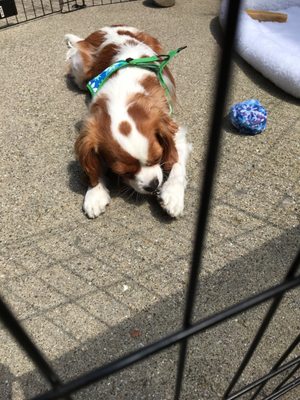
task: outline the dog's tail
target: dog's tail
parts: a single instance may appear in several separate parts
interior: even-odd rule
[[[68,49],[66,56],[66,61],[70,62],[75,56],[75,59],[78,51],[77,43],[83,40],[83,39],[75,35],[71,34],[67,34],[64,36],[64,40],[67,45]]]
[[[72,48],[76,47],[76,43],[83,40],[83,39],[73,34],[66,34],[64,37],[65,43],[67,44],[68,48]]]

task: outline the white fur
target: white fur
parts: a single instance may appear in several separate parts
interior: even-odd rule
[[[123,45],[120,51],[117,56],[114,57],[113,61],[115,62],[121,60],[126,60],[127,58],[131,58],[135,59],[137,58],[141,58],[142,55],[153,56],[155,55],[155,53],[150,47],[143,43],[140,43],[136,42],[139,43],[135,45],[129,44],[127,44]],[[125,35],[125,38],[133,40]],[[135,70],[137,69],[136,67]]]
[[[133,189],[142,194],[148,194],[150,193],[143,189],[148,186],[151,182],[152,181],[156,179],[158,180],[158,189],[161,185],[163,180],[163,175],[161,167],[159,165],[156,165],[152,166],[143,166],[140,170],[135,176],[135,179],[129,180],[128,183]]]
[[[122,148],[135,158],[139,160],[142,164],[146,163],[148,154],[148,139],[138,131],[133,120],[129,115],[127,111],[129,105],[128,100],[133,93],[145,93],[144,89],[139,82],[149,75],[151,75],[151,72],[138,68],[126,68],[118,71],[117,75],[111,77],[105,84],[98,95],[106,96],[107,100],[109,115],[113,116],[111,128],[112,134],[115,140],[119,143]],[[139,58],[145,53],[151,55],[155,53],[146,44],[141,44],[136,46],[124,45],[113,61],[116,61],[130,57],[135,58]],[[118,35],[115,28],[105,28],[102,30],[109,33],[105,42],[120,44],[123,43],[123,39],[128,40],[129,36],[123,35]],[[130,134],[126,136],[119,132],[119,124],[123,121],[128,121],[132,129]],[[97,95],[91,100],[96,102]],[[128,30],[126,26],[126,30],[137,31],[133,28]],[[103,44],[100,48],[104,46]]]
[[[134,121],[130,116],[127,111],[130,106],[129,99],[132,94],[145,93],[145,89],[141,86],[140,81],[152,73],[144,69],[131,67],[120,70],[107,81],[99,93],[92,99],[92,103],[101,95],[107,98],[108,111],[111,117],[111,129],[113,137],[125,151],[140,161],[141,167],[140,171],[135,175],[135,179],[126,182],[139,193],[148,193],[144,188],[150,185],[153,180],[158,180],[158,190],[160,187],[160,200],[163,208],[173,217],[178,217],[183,213],[184,205],[184,195],[186,184],[186,163],[191,147],[186,140],[186,131],[183,127],[176,132],[175,143],[178,154],[178,162],[173,165],[167,180],[162,187],[163,177],[161,165],[146,166],[149,144],[147,138],[138,131]],[[117,32],[121,27],[115,28],[105,28],[101,30],[107,33],[105,42],[100,46],[99,50],[108,44],[114,43],[122,46],[120,53],[116,56],[114,61],[129,58],[139,58],[145,54],[150,56],[155,54],[152,49],[143,43],[133,46],[124,43],[131,37],[126,35],[118,35]],[[104,212],[110,201],[109,193],[103,182],[99,181],[98,185],[88,190],[85,196],[83,207],[85,213],[92,219]],[[69,33],[65,38],[68,46],[67,59],[71,66],[71,71],[78,86],[82,88],[82,80],[84,82],[82,61],[75,44],[82,39]],[[119,131],[119,126],[122,121],[127,121],[131,127],[130,133],[126,136]],[[165,80],[171,91],[175,89],[171,82],[166,76]],[[124,27],[127,31],[138,32],[136,28]]]
[[[69,49],[67,52],[66,60],[69,64],[71,68],[71,72],[73,77],[74,77],[75,82],[80,89],[86,89],[83,84],[85,77],[83,70],[83,66],[81,57],[76,46],[76,43],[84,39],[72,34],[66,34],[64,39]]]
[[[174,164],[167,180],[162,187],[160,193],[160,198],[162,207],[166,210],[169,215],[173,217],[178,217],[182,215],[184,208],[184,196],[186,185],[186,164],[188,156],[191,150],[191,146],[186,140],[186,129],[181,127],[176,134],[175,143],[178,154],[178,162]]]
[[[70,48],[74,47],[75,44],[79,41],[84,40],[76,35],[72,34],[66,34],[64,38],[65,41],[68,47]]]
[[[99,51],[107,45],[110,44],[123,45],[128,39],[132,39],[132,37],[130,36],[124,35],[120,35],[116,32],[119,30],[124,30],[129,31],[133,33],[138,33],[139,31],[138,29],[131,27],[126,26],[124,27],[106,27],[101,29],[101,32],[105,32],[106,36],[105,40],[99,48]]]
[[[140,133],[138,131],[135,127],[133,123],[131,123],[132,129],[131,133],[127,136],[123,136],[125,135],[112,128],[113,136],[123,149],[127,152],[133,157],[139,160],[141,164],[145,164],[147,160],[148,154],[148,150],[149,144],[147,138]],[[125,120],[127,119],[121,119],[120,118],[120,122]],[[128,117],[127,120],[131,120]]]
[[[300,97],[300,70],[299,66],[300,54],[299,26],[300,16],[300,0],[243,0],[241,6],[241,10],[236,38],[236,48],[238,53],[251,65],[267,78],[280,88],[299,99]],[[261,22],[254,20],[244,11],[246,9],[264,10],[287,13],[288,17],[286,23],[268,22]],[[230,0],[222,0],[220,12],[220,22],[224,27],[226,23],[227,8]]]
[[[148,154],[148,139],[137,130],[134,120],[129,115],[127,111],[128,107],[128,99],[132,93],[145,93],[144,88],[139,83],[140,79],[146,76],[149,72],[140,69],[136,70],[136,69],[127,68],[119,71],[117,75],[110,78],[103,87],[100,94],[105,95],[107,99],[108,109],[109,114],[113,117],[111,123],[111,129],[113,137],[120,145],[127,152],[133,157],[137,159],[142,163],[146,163]],[[119,126],[122,121],[128,121],[131,127],[131,133],[127,136],[119,132]],[[93,101],[98,97],[96,95]]]
[[[98,217],[102,213],[104,213],[106,207],[110,201],[110,197],[109,192],[101,180],[94,188],[89,187],[85,196],[83,205],[83,209],[89,218],[94,218]]]

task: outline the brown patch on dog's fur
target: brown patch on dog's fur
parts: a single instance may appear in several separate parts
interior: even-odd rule
[[[91,186],[93,187],[97,185],[100,177],[102,177],[102,170],[101,161],[98,154],[99,142],[98,131],[96,122],[93,118],[89,118],[85,123],[84,127],[80,135],[77,139],[75,145],[75,151],[81,166],[88,177]]]
[[[130,134],[131,130],[131,126],[129,122],[127,121],[122,121],[119,125],[119,129],[122,134],[126,136],[128,136]]]
[[[97,31],[89,35],[85,40],[79,41],[76,45],[80,52],[80,55],[82,59],[84,68],[84,73],[87,81],[96,76],[112,64],[112,60],[116,55],[119,49],[117,45],[113,44],[109,44],[105,46],[99,51],[98,50],[105,41],[106,37],[106,32],[101,31]]]
[[[165,92],[160,83],[156,75],[154,74],[149,75],[144,78],[140,81],[141,86],[145,89],[146,93],[146,101],[151,103],[151,106],[154,107],[159,108],[163,111],[167,113],[169,112],[169,108],[168,103]],[[142,98],[142,96],[138,97]]]
[[[167,103],[166,95],[160,84],[156,75],[152,74],[153,75],[150,75],[145,78],[140,82],[143,87],[145,90],[147,92],[156,98],[157,101],[162,102],[162,97],[165,101],[166,105]],[[170,88],[170,93],[173,104],[176,104],[177,98],[176,100],[175,87],[175,82],[173,77],[170,71],[165,67],[164,71],[169,78],[174,88]]]
[[[139,132],[146,136],[149,142],[148,159],[148,164],[151,165],[156,164],[159,158],[163,169],[169,172],[176,161],[178,161],[178,155],[174,140],[176,132],[178,131],[178,126],[168,115],[168,107],[165,100],[163,91],[158,82],[158,87],[153,88],[150,96],[142,94],[135,94],[131,100],[128,109],[129,114],[134,121]],[[143,81],[145,86],[149,88],[154,81],[150,76]]]
[[[175,88],[176,86],[174,78],[171,72],[170,73],[170,69],[166,66],[164,69],[164,74],[168,77],[172,84],[174,88],[174,89],[171,93],[172,97],[174,97],[174,100],[172,101],[176,101]]]
[[[106,33],[102,31],[98,31],[91,33],[86,39],[85,37],[85,42],[87,42],[92,46],[97,49],[104,43],[105,39]]]
[[[156,75],[152,74],[150,75],[149,75],[140,82],[143,87],[144,88],[146,92],[150,92],[159,85],[158,79],[157,79]]]
[[[163,159],[162,157],[163,170],[170,171],[175,163],[178,162],[178,153],[175,144],[175,135],[179,128],[177,124],[167,115],[165,114],[161,119],[159,123],[158,134],[158,139],[160,143],[163,148]]]
[[[152,50],[158,54],[162,53],[163,51],[162,47],[160,43],[157,39],[146,33],[142,32],[136,32],[136,33],[129,31],[125,29],[121,29],[116,32],[121,35],[126,35],[131,37],[139,41],[144,43],[149,46]]]
[[[102,159],[107,165],[111,170],[119,175],[124,176],[131,177],[139,171],[140,167],[139,161],[123,150],[113,137],[110,129],[111,121],[107,106],[107,100],[103,95],[93,103],[90,109],[90,114],[75,144],[75,151],[82,167],[88,177],[92,187],[97,185],[99,180],[103,176],[102,165]]]
[[[136,124],[138,130],[140,131],[140,125],[144,122],[146,122],[149,116],[149,115],[146,110],[143,106],[139,104],[138,99],[142,96],[136,96],[135,101],[129,106],[128,110],[128,114],[132,117]]]
[[[118,30],[118,33],[122,35],[126,35],[131,37],[139,41],[144,43],[150,47],[156,54],[163,54],[163,50],[162,46],[159,41],[155,38],[148,34],[143,32],[133,33],[129,31],[123,30]],[[164,69],[164,74],[168,77],[175,89],[175,81],[173,76],[168,67],[166,66]],[[175,90],[174,89],[171,93],[174,103],[176,100]]]
[[[97,185],[99,180],[103,175],[100,155],[100,151],[104,137],[110,137],[110,128],[111,119],[107,111],[106,99],[102,97],[97,100],[91,107],[90,111],[90,115],[85,122],[79,137],[77,139],[75,145],[75,151],[79,161],[83,169],[89,178],[90,184],[93,187]],[[101,120],[101,130],[99,124]]]

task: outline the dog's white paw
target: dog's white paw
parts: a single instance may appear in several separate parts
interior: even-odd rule
[[[161,205],[166,211],[170,216],[175,218],[180,216],[183,214],[184,206],[184,195],[185,189],[184,184],[171,179],[171,180],[165,182],[160,192],[159,198]]]
[[[101,214],[105,212],[105,207],[109,204],[110,200],[110,196],[108,190],[101,184],[99,184],[93,188],[89,188],[85,196],[83,205],[83,209],[86,214],[89,218],[96,218]]]

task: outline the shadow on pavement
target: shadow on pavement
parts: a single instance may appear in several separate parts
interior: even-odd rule
[[[272,239],[259,248],[250,252],[245,256],[231,262],[214,274],[201,277],[194,314],[196,321],[280,282],[292,261],[299,246],[300,228],[295,227]],[[251,341],[267,309],[267,305],[262,305],[191,339],[190,343],[185,382],[182,399],[220,399]],[[117,325],[107,329],[104,334],[82,343],[71,351],[51,362],[62,379],[69,379],[136,349],[180,328],[185,294],[178,290],[175,295],[163,298],[159,302]],[[100,399],[110,400],[117,399],[152,399],[163,400],[172,399],[175,381],[178,346],[171,348],[78,393],[73,398],[85,400]],[[288,294],[270,326],[260,346],[243,377],[243,384],[259,377],[266,373],[294,338],[299,330],[299,292],[298,288]],[[37,370],[19,377],[18,382],[24,392],[24,398],[28,399],[36,394],[44,391],[46,387]],[[1,398],[5,400],[10,399],[8,392],[13,378],[6,370],[7,386]],[[291,392],[290,399],[297,399],[300,393]],[[132,335],[133,329],[139,334]]]

